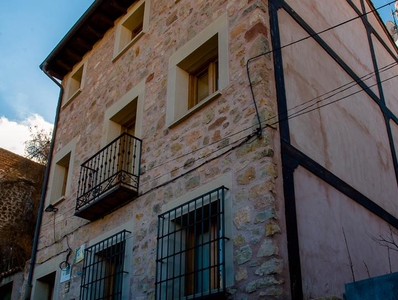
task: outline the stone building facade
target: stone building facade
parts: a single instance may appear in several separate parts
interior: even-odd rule
[[[179,0],[103,1],[97,0],[40,66],[48,76],[62,80],[61,97],[57,114],[53,155],[45,206],[51,208],[43,214],[33,277],[32,300],[48,295],[61,299],[99,299],[104,296],[123,299],[305,299],[332,296],[342,297],[344,286],[353,271],[347,266],[345,245],[370,266],[374,273],[388,272],[388,265],[369,262],[381,247],[365,234],[377,236],[390,226],[396,229],[398,213],[390,199],[396,197],[398,165],[395,151],[398,128],[394,101],[389,108],[383,95],[392,95],[395,87],[380,81],[378,67],[369,57],[382,60],[381,66],[393,66],[396,61],[396,48],[369,1],[342,1],[337,4],[318,1],[211,1]],[[319,97],[338,88],[337,95],[353,100],[332,105],[334,99],[327,101],[332,109],[323,109]],[[356,94],[349,94],[358,87],[366,96],[359,111]],[[389,121],[375,123],[371,131],[362,119],[374,120],[376,116]],[[341,23],[323,39],[316,33]],[[379,90],[378,95],[363,78],[366,73]],[[356,278],[366,276],[364,269],[356,269]],[[351,18],[353,26],[347,30],[343,22]],[[373,191],[370,182],[376,182],[381,185]]]
[[[12,299],[17,299],[20,294],[21,283],[23,282],[23,273],[25,262],[29,259],[31,254],[34,229],[36,222],[36,212],[39,206],[40,196],[44,173],[44,166],[4,149],[0,148],[0,261],[0,294],[5,295],[12,294]]]

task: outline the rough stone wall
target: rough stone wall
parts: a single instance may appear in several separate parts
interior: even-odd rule
[[[165,0],[151,2],[149,30],[125,53],[112,63],[112,56],[115,38],[115,29],[111,29],[84,59],[87,65],[85,86],[79,96],[61,110],[55,144],[56,153],[73,138],[77,138],[72,185],[71,191],[57,207],[57,213],[44,214],[41,231],[37,261],[39,266],[50,260],[60,257],[65,258],[67,244],[73,249],[128,221],[133,221],[133,240],[132,263],[128,268],[130,276],[130,299],[153,299],[155,290],[157,218],[162,206],[176,198],[198,188],[224,174],[231,174],[232,237],[234,259],[234,283],[229,289],[232,299],[287,299],[288,289],[285,251],[283,243],[283,212],[275,199],[276,181],[278,174],[274,143],[276,130],[270,127],[264,129],[262,139],[244,140],[256,127],[256,117],[246,72],[246,60],[269,49],[269,39],[267,1],[184,1]],[[104,131],[104,110],[119,99],[142,80],[145,80],[145,89],[142,136],[143,144],[140,196],[126,206],[95,222],[89,222],[73,216],[75,205],[79,166],[82,162],[100,149],[101,137]],[[230,84],[222,91],[222,95],[173,128],[168,128],[165,124],[168,58],[197,34],[224,13],[228,17],[229,69]],[[251,65],[253,86],[263,122],[275,114],[272,63],[270,56],[263,56]],[[70,281],[59,285],[60,297],[73,298],[79,296],[82,264],[72,265],[72,277]],[[64,288],[66,284],[70,285],[68,291]]]
[[[29,207],[29,201],[34,191],[34,187],[29,182],[25,182],[20,180],[11,181],[1,182],[0,185],[0,230],[8,224],[15,224],[28,209],[27,204]]]
[[[29,259],[36,220],[37,210],[39,202],[42,183],[45,167],[32,161],[4,149],[0,149],[0,221],[1,257],[1,268],[0,272],[8,271],[7,266],[11,268],[20,267],[24,266],[25,260]],[[18,247],[13,247],[14,243],[18,243]]]

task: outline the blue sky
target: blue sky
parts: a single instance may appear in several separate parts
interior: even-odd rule
[[[391,15],[391,10],[394,9],[394,4],[392,4],[380,9],[379,8],[378,12],[382,19],[383,19],[384,23],[388,20],[394,21]],[[376,9],[384,5],[393,1],[394,0],[372,0],[373,3]],[[398,18],[397,21],[398,23]]]
[[[41,63],[93,2],[93,0],[37,0],[0,0],[0,146],[20,154],[23,154],[23,141],[28,138],[28,127],[36,125],[46,129],[50,128],[54,120],[59,88],[38,68]],[[388,6],[379,12],[383,19],[392,19],[390,15],[393,5]],[[391,0],[374,0],[375,8],[387,3]]]
[[[93,0],[42,0],[38,1],[26,0],[19,0],[7,1],[0,1],[0,115],[14,121],[22,121],[34,112],[42,116],[46,121],[53,122],[58,92],[58,87],[42,73],[38,66],[46,57],[78,19],[91,4]]]
[[[39,68],[40,64],[87,9],[92,4],[93,0],[41,0],[37,1],[27,0],[0,0],[0,146],[16,153],[23,154],[24,142],[29,136],[29,127],[36,125],[46,130],[50,130],[51,125],[54,121],[59,89]]]

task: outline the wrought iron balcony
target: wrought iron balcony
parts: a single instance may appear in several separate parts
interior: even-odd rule
[[[141,140],[127,133],[124,133],[114,140],[86,161],[81,165],[80,176],[78,186],[77,198],[75,215],[92,221],[98,219],[131,201],[138,196],[140,164],[142,143]]]

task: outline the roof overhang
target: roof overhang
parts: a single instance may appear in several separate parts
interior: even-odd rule
[[[101,39],[108,30],[114,26],[115,20],[126,13],[128,8],[137,0],[96,0],[88,9],[44,61],[40,66],[41,69],[57,79],[62,80],[66,74],[70,72],[75,64],[82,60],[83,56],[92,49],[95,43]]]

